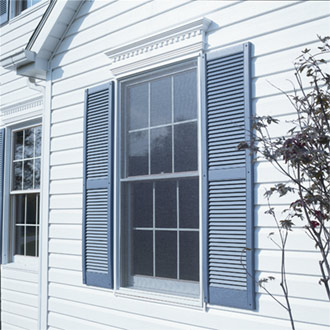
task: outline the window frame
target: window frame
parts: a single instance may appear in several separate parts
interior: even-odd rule
[[[13,124],[6,127],[4,175],[3,205],[4,209],[3,240],[3,265],[10,268],[31,270],[37,272],[39,268],[41,245],[40,241],[41,231],[40,232],[41,224],[40,220],[41,218],[41,200],[42,182],[40,179],[40,189],[22,190],[17,193],[22,194],[29,193],[39,193],[39,238],[38,257],[32,256],[15,255],[15,222],[13,219],[13,203],[11,201],[13,195],[17,195],[14,189],[14,194],[12,194],[12,181],[13,177],[12,172],[12,166],[14,153],[13,152],[14,145],[13,140],[13,136],[14,132],[37,126],[42,126],[42,122],[41,118],[37,118]],[[42,161],[42,149],[43,141],[41,147],[41,154],[40,158]],[[41,128],[41,137],[43,131]]]
[[[115,81],[116,93],[115,92],[114,117],[114,204],[114,289],[117,295],[135,298],[144,299],[151,301],[155,300],[170,304],[179,305],[188,305],[192,307],[201,308],[206,304],[204,299],[206,278],[205,268],[205,247],[204,240],[207,236],[205,220],[203,223],[204,210],[202,206],[205,201],[206,196],[204,196],[206,166],[203,154],[206,150],[206,127],[202,128],[205,118],[205,90],[204,86],[205,82],[204,68],[205,62],[205,57],[203,53],[196,55],[181,57],[165,63],[160,63],[126,76],[122,76]],[[127,114],[123,113],[124,105],[124,97],[122,94],[122,84],[137,77],[141,77],[151,75],[155,72],[168,68],[172,71],[174,67],[187,64],[194,61],[196,62],[194,69],[196,70],[197,82],[196,88],[197,92],[196,98],[197,104],[197,171],[194,171],[193,177],[199,177],[199,283],[199,292],[198,296],[191,296],[177,293],[153,291],[148,289],[145,290],[132,287],[126,287],[121,285],[122,268],[121,255],[121,182],[122,154],[121,150],[122,124],[122,116]],[[168,174],[166,173],[158,176],[167,176]],[[175,177],[175,172],[169,174]],[[178,174],[180,178],[186,176]]]

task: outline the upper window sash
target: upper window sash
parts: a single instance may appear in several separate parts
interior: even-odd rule
[[[36,192],[40,190],[40,180],[41,158],[41,137],[42,131],[41,124],[20,129],[14,130],[12,132],[12,146],[11,169],[11,193],[20,193],[36,191]]]

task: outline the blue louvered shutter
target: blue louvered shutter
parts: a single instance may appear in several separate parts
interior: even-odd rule
[[[113,82],[86,90],[85,95],[85,116],[84,139],[84,182],[83,205],[83,282],[88,285],[111,288],[113,287],[112,233],[113,221],[113,113]]]
[[[4,165],[5,157],[4,159],[5,141],[5,129],[0,129],[0,265],[2,262],[2,241],[3,215],[3,197],[4,169]]]
[[[247,44],[208,54],[206,60],[207,124],[207,160],[208,176],[206,189],[208,202],[207,229],[208,236],[206,266],[208,273],[207,300],[211,304],[250,309],[255,309],[254,296],[254,279],[247,274],[253,275],[253,195],[251,157],[248,151],[238,150],[237,146],[240,142],[249,139],[250,123],[250,45]]]
[[[9,17],[9,0],[1,0],[0,3],[0,25],[8,21]]]

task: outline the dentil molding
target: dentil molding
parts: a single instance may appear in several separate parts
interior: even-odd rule
[[[5,125],[35,117],[42,115],[43,109],[43,96],[39,96],[13,104],[8,105],[1,107],[0,112],[0,121],[2,125]]]
[[[202,18],[155,34],[141,39],[109,50],[105,54],[110,60],[110,68],[113,74],[117,77],[123,76],[173,61],[195,56],[199,55],[205,48],[206,45],[205,34],[211,22],[209,19]]]

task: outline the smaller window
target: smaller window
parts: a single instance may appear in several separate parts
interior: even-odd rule
[[[12,13],[12,17],[17,16],[23,12],[25,10],[31,7],[41,1],[41,0],[14,0],[10,1],[10,3],[13,8]]]
[[[31,127],[13,132],[12,141],[12,162],[11,199],[11,206],[12,214],[11,214],[14,230],[14,255],[32,256],[37,257],[39,248],[40,200],[40,179],[41,157],[41,126]]]

